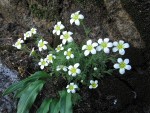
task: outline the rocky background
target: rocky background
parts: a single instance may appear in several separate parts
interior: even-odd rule
[[[19,78],[25,78],[29,73],[33,73],[36,68],[32,63],[32,59],[27,56],[29,55],[17,50],[11,46],[18,38],[23,37],[23,33],[33,27],[37,28],[39,33],[54,47],[59,43],[59,40],[53,37],[52,32],[53,27],[57,21],[62,21],[67,28],[75,33],[75,38],[79,43],[85,39],[84,37],[85,35],[83,29],[78,27],[69,25],[70,14],[76,11],[80,10],[85,17],[85,22],[92,31],[88,37],[94,40],[100,38],[104,38],[108,37],[112,40],[117,40],[122,39],[130,43],[131,48],[127,50],[127,54],[124,56],[131,60],[132,70],[124,76],[116,75],[111,76],[107,76],[101,79],[100,84],[98,89],[93,91],[86,90],[80,93],[83,97],[82,101],[74,107],[74,113],[150,113],[150,43],[149,45],[150,39],[150,0],[0,0],[0,55],[3,64],[4,64],[12,70],[16,70],[19,74],[18,75]],[[3,101],[3,97],[0,97],[0,113],[15,113],[15,107],[10,111],[10,107],[8,107],[8,104],[4,104],[4,102],[8,103],[8,101]],[[9,84],[5,81],[8,81],[6,75],[0,73],[2,82],[0,82],[0,89],[4,88],[2,84]],[[51,88],[45,87],[45,91],[40,94],[44,96],[51,95],[52,91],[45,92]],[[36,103],[31,110],[31,113],[34,113],[34,111],[40,104],[40,98]],[[15,106],[10,100],[9,106]]]

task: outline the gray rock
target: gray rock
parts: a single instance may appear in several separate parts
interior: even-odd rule
[[[5,89],[9,87],[12,83],[17,82],[19,80],[17,76],[17,72],[12,70],[11,70],[1,63],[1,59],[0,61],[0,94],[2,94]],[[13,94],[9,94],[11,95],[1,96],[0,97],[0,113],[15,113],[16,107],[16,102],[13,98]]]
[[[143,48],[145,45],[140,35],[140,34],[135,26],[135,25],[131,18],[124,8],[123,8],[120,0],[104,0],[104,2],[106,6],[108,14],[108,18],[105,24],[106,24],[106,26],[108,30],[109,35],[114,38],[120,40],[118,39],[123,39],[127,41],[132,44],[133,47],[139,48]]]

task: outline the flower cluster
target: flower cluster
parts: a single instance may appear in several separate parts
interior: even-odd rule
[[[31,28],[31,30],[26,32],[25,34],[24,32],[24,39],[23,41],[20,37],[15,44],[12,45],[18,49],[21,49],[22,47],[22,45],[20,44],[24,43],[24,42],[27,38],[31,37],[35,34],[37,33],[37,29],[35,28]]]
[[[60,73],[66,77],[69,82],[69,83],[66,87],[68,93],[75,93],[78,88],[78,80],[82,81],[83,82],[86,78],[88,82],[89,83],[85,83],[88,84],[89,89],[94,89],[98,87],[98,80],[94,80],[97,73],[97,77],[101,70],[98,68],[100,67],[98,63],[101,61],[93,60],[95,57],[100,58],[101,58],[100,54],[104,54],[107,56],[112,56],[110,55],[118,52],[118,54],[123,55],[125,54],[125,48],[129,48],[129,44],[124,42],[123,40],[122,40],[111,42],[109,38],[99,39],[95,42],[94,43],[91,39],[87,40],[86,44],[81,47],[83,48],[80,48],[76,49],[76,46],[70,44],[74,43],[73,40],[73,32],[65,30],[65,26],[63,25],[61,21],[58,22],[57,22],[53,29],[52,33],[57,36],[62,40],[62,43],[60,44],[54,49],[49,46],[47,41],[40,37],[37,41],[37,46],[40,54],[43,50],[48,50],[49,52],[46,57],[43,58],[40,56],[38,64],[42,70],[47,66],[46,71],[47,69],[51,69],[52,73],[56,74],[57,73],[61,74]],[[117,61],[113,66],[115,69],[119,69],[119,74],[124,74],[125,70],[129,70],[132,68],[129,64],[129,59],[126,59],[118,58]],[[13,46],[19,49],[21,49],[21,44],[28,38],[37,33],[37,29],[33,28],[29,31],[27,31],[24,35],[24,40],[18,39],[17,41]],[[71,15],[70,24],[76,23],[74,24],[78,26],[79,26],[84,17],[80,12],[81,11],[78,11],[72,14]],[[30,51],[30,56],[36,51],[33,47],[31,53]],[[44,51],[42,55],[46,55]],[[105,62],[102,58],[101,62]],[[86,73],[83,72],[87,69]],[[88,73],[90,77],[86,77],[88,76]]]
[[[48,54],[50,55],[46,55],[48,56],[44,59],[41,58],[40,62],[37,64],[41,66],[39,67],[42,69],[45,69],[43,68],[49,65],[47,64],[53,63],[53,60],[56,59],[56,56],[52,54]]]
[[[24,32],[24,40],[26,40],[26,39],[31,37],[35,34],[37,33],[37,29],[35,28],[31,28],[29,32],[28,30],[25,34]]]
[[[124,55],[125,53],[125,49],[128,48],[129,48],[129,44],[128,43],[124,43],[123,39],[122,41],[121,39],[118,43],[117,41],[113,42],[113,43],[109,41],[109,38],[104,38],[106,39],[99,39],[97,44],[97,42],[92,43],[92,40],[88,40],[86,45],[84,45],[82,46],[82,50],[85,50],[84,53],[85,56],[87,56],[91,53],[92,54],[96,54],[96,51],[103,51],[103,52],[108,54],[109,52],[110,54],[110,48],[113,47],[112,50],[112,52],[117,52],[118,50],[120,55]],[[117,69],[119,69],[119,73],[122,74],[126,73],[125,72],[125,69],[129,70],[132,68],[130,67],[132,66],[128,65],[129,61],[129,59],[125,59],[123,62],[122,58],[118,58],[118,61],[117,59],[118,63],[116,64],[114,64],[114,68]]]
[[[92,43],[92,40],[88,40],[86,45],[84,45],[82,46],[82,50],[85,50],[84,55],[87,56],[91,53],[92,54],[96,54],[96,51],[104,51],[104,53],[110,53],[110,48],[113,47],[112,51],[115,52],[119,51],[120,56],[121,55],[124,55],[125,53],[125,48],[129,48],[129,44],[128,43],[124,43],[124,41],[120,40],[121,41],[117,42],[116,41],[112,43],[112,42],[109,41],[109,38],[104,38],[106,39],[99,39],[98,42],[96,42]]]

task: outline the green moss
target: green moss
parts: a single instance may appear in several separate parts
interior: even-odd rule
[[[58,18],[58,14],[57,7],[53,10],[52,11],[51,7],[45,6],[40,6],[37,4],[33,4],[30,6],[30,10],[33,16],[39,18],[40,19],[44,19],[55,20],[53,19]]]

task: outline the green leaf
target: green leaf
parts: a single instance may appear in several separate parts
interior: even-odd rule
[[[73,94],[72,95],[72,101],[73,105],[77,104],[81,99],[81,96],[77,93]]]
[[[26,81],[31,80],[32,80],[35,79],[33,80],[39,79],[48,78],[49,76],[46,72],[42,71],[37,71],[39,72],[36,72],[26,79],[25,78]]]
[[[17,109],[17,113],[28,113],[30,108],[34,102],[38,94],[41,90],[45,82],[41,80],[40,80],[33,82],[30,86],[29,84],[28,90],[27,88],[26,92],[23,93],[20,98]]]
[[[49,76],[46,72],[42,71],[39,71],[33,74],[27,78],[17,83],[12,84],[9,88],[4,91],[3,96],[15,91],[20,89],[21,88],[25,89],[24,88],[26,87],[23,85],[28,83],[28,82],[37,80],[41,78],[48,78]]]
[[[60,109],[60,104],[58,99],[53,99],[50,106],[50,113],[59,113]]]
[[[50,105],[52,101],[52,99],[45,99],[38,110],[37,109],[37,113],[48,113],[50,106]]]
[[[67,93],[64,89],[64,91],[62,91],[58,94],[60,94],[60,107],[61,105],[60,109],[60,113],[72,113],[72,106],[71,93]]]
[[[17,83],[15,83],[9,87],[9,88],[4,91],[3,96],[8,94],[19,89],[24,86],[25,81],[21,81]]]

